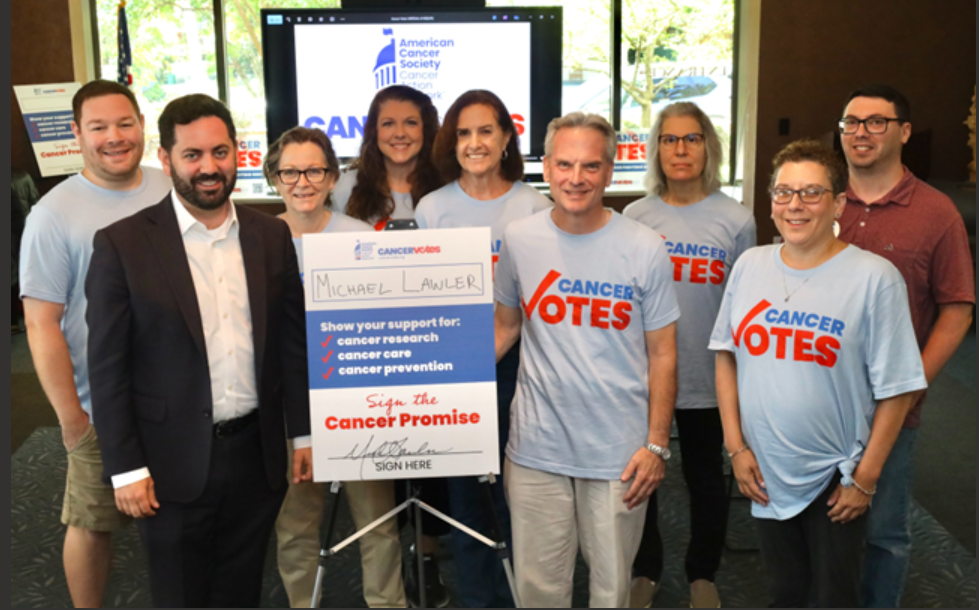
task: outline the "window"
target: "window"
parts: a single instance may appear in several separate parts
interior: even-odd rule
[[[735,0],[622,0],[623,15],[622,24],[621,75],[622,86],[621,129],[648,132],[658,113],[669,104],[682,101],[695,103],[710,117],[728,150],[732,131],[732,112]],[[726,178],[730,173],[726,166],[722,171]]]
[[[225,29],[229,84],[228,101],[242,139],[261,143],[264,151],[266,125],[266,115],[262,55],[260,10],[264,8],[340,8],[341,0],[225,0]],[[326,60],[324,69],[328,69],[329,60]]]
[[[145,164],[159,166],[157,151],[159,143],[158,117],[168,102],[190,93],[204,93],[217,97],[218,91],[215,55],[215,32],[212,0],[145,0],[128,4],[126,10],[133,61],[133,88],[146,119],[147,144],[144,159]],[[117,72],[117,49],[118,2],[114,0],[97,0],[100,45],[101,73],[106,79],[114,79]]]
[[[562,107],[565,114],[579,110],[596,113],[610,119],[610,94],[611,64],[609,60],[611,3],[607,0],[487,0],[487,7],[554,6],[564,8],[564,68],[562,94]]]
[[[647,133],[658,112],[673,101],[693,101],[706,111],[725,140],[732,134],[732,94],[735,0],[487,0],[487,7],[562,6],[565,13],[562,103],[564,113],[579,110],[601,114],[611,120],[612,88],[618,86],[621,103],[619,115],[621,129]],[[158,139],[157,118],[167,102],[191,91],[219,96],[221,77],[227,76],[226,96],[245,146],[267,149],[260,18],[260,8],[339,8],[341,0],[142,0],[128,4],[127,12],[133,57],[134,90],[147,118],[147,163],[155,164]],[[118,0],[89,0],[97,5],[103,77],[112,78],[116,73],[116,39]],[[613,68],[611,37],[614,6],[621,5],[620,75]],[[215,15],[215,2],[223,2],[225,66],[217,66]],[[241,177],[260,182],[260,167],[245,167]]]

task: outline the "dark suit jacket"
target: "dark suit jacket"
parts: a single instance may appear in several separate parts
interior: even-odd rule
[[[86,285],[88,300],[89,360],[94,422],[99,436],[107,483],[112,476],[149,467],[159,500],[186,504],[200,497],[206,486],[211,452],[213,417],[210,373],[197,295],[170,195],[160,203],[97,233]],[[287,454],[286,439],[310,434],[304,300],[296,254],[287,225],[281,220],[238,206],[239,234],[252,317],[262,445],[268,481],[274,490],[286,484]]]

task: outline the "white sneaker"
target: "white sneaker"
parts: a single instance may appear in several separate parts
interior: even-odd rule
[[[638,577],[632,580],[629,608],[652,608],[654,598],[659,588],[659,584],[654,582],[647,578],[643,577]]]

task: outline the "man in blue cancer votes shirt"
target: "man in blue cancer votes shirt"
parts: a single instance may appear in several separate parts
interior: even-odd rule
[[[676,394],[676,323],[680,316],[669,256],[662,238],[649,228],[602,207],[602,197],[611,180],[617,141],[612,127],[599,116],[576,113],[552,122],[548,130],[544,170],[556,207],[508,225],[496,274],[496,351],[500,359],[520,337],[521,357],[504,478],[512,515],[517,592],[521,607],[570,607],[575,563],[579,546],[590,568],[591,607],[627,608],[632,568],[642,534],[648,498],[663,480]]]

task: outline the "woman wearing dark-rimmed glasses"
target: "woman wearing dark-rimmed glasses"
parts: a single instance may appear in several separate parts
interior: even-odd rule
[[[723,432],[715,394],[714,356],[707,348],[730,270],[742,253],[756,245],[756,226],[752,212],[720,191],[723,144],[708,116],[696,105],[683,101],[665,108],[654,123],[649,143],[647,185],[649,196],[628,206],[623,214],[648,226],[666,239],[675,271],[675,285],[682,314],[677,330],[678,352],[678,395],[675,415],[680,437],[683,471],[690,492],[691,538],[686,557],[685,570],[690,589],[691,607],[720,607],[720,601],[714,582],[720,566],[726,532],[728,500],[722,458]],[[642,543],[635,565],[630,607],[650,607],[664,569],[664,548],[657,521],[657,493],[651,497]]]
[[[264,168],[266,177],[283,198],[287,211],[279,217],[289,224],[301,269],[303,256],[302,237],[309,234],[374,231],[370,225],[331,210],[330,196],[339,175],[339,165],[329,139],[321,130],[297,127],[286,132],[269,149]],[[279,571],[292,607],[310,607],[320,551],[320,527],[325,507],[325,484],[290,484],[276,526]],[[401,550],[397,524],[391,521],[361,539],[364,596],[369,607],[406,607],[401,573]],[[394,508],[394,487],[391,481],[347,482],[345,490],[356,525],[361,529]]]
[[[765,566],[772,584],[775,607],[862,607],[861,580],[867,514],[882,470],[918,393],[928,387],[910,316],[906,285],[897,269],[885,259],[839,241],[833,229],[846,204],[847,168],[832,151],[814,141],[792,143],[776,157],[772,189],[772,215],[785,244],[753,249],[743,256],[733,270],[709,347],[717,353],[717,390],[727,446],[740,490],[752,501]]]

